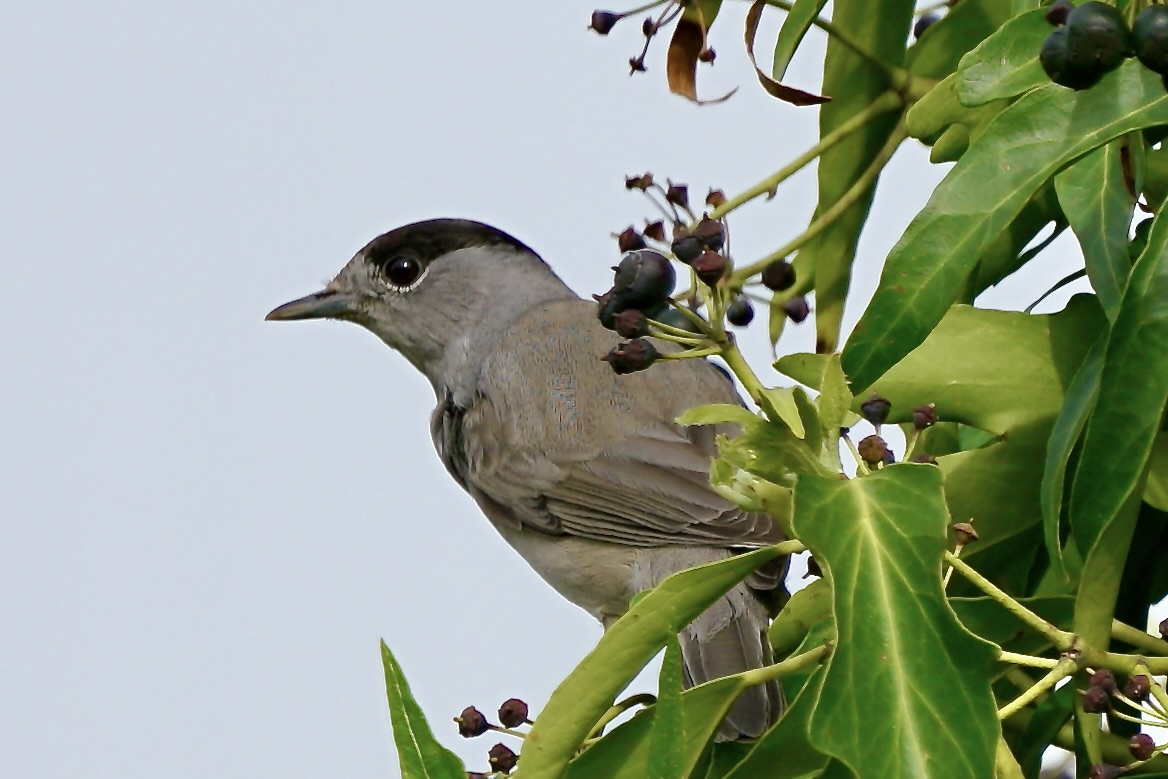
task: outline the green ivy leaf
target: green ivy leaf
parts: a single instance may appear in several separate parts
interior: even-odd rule
[[[768,637],[776,660],[790,656],[800,646],[813,627],[826,618],[831,618],[832,597],[830,588],[825,579],[817,579],[809,585],[795,592],[787,603],[772,622],[768,632]]]
[[[663,713],[658,703],[641,711],[573,759],[564,775],[568,779],[645,779],[652,770],[650,763],[654,756],[657,719]],[[667,742],[675,753],[670,759],[675,760],[675,773],[657,775],[671,778],[689,776],[736,698],[745,687],[741,679],[735,676],[718,679],[682,692],[677,707],[682,717],[681,726],[686,738]],[[532,741],[530,735],[525,743],[521,759],[521,773],[529,771]]]
[[[766,421],[744,407],[734,404],[709,404],[688,409],[675,420],[677,424],[685,426],[708,425],[727,423],[739,424],[746,428],[762,424]]]
[[[1147,481],[1143,498],[1145,502],[1162,511],[1168,511],[1168,434],[1162,433],[1156,437],[1150,458]]]
[[[1038,654],[1049,647],[1049,642],[1012,613],[1003,607],[1001,603],[987,596],[950,598],[950,605],[966,629],[985,640],[995,644],[1004,650],[1024,654]],[[1070,629],[1073,616],[1074,598],[1069,596],[1045,596],[1029,598],[1018,598],[1018,602],[1047,621],[1063,629]]]
[[[915,75],[933,78],[942,78],[953,72],[962,56],[1008,21],[1011,15],[1010,0],[965,0],[951,8],[941,20],[929,27],[927,33],[907,50],[906,67]]]
[[[686,736],[685,717],[682,704],[683,670],[680,646],[675,635],[667,644],[659,676],[657,702],[653,708],[653,720],[649,739],[650,745],[646,776],[650,779],[672,779],[688,775],[694,765],[685,760],[685,756],[677,746],[690,743]]]
[[[1068,162],[1122,134],[1146,126],[1168,124],[1168,98],[1158,76],[1134,61],[1105,77],[1099,87],[1079,92],[1053,85],[1030,92],[1000,114],[940,184],[924,209],[917,215],[887,259],[877,291],[844,350],[842,364],[855,389],[862,390],[922,342],[958,296],[986,246],[1008,226],[1043,183]]]
[[[924,342],[871,387],[893,403],[890,422],[909,421],[913,408],[935,402],[938,418],[989,432],[997,442],[971,449],[971,441],[964,442],[965,451],[939,457],[950,514],[958,521],[973,520],[982,539],[964,551],[983,574],[1008,591],[1020,592],[1030,572],[1024,555],[1033,555],[1041,538],[1040,486],[1050,430],[1063,405],[1064,393],[1088,348],[1105,326],[1105,318],[1091,295],[1075,296],[1063,311],[1053,315],[1032,315],[954,306]],[[954,581],[955,592],[964,592],[967,585]]]
[[[465,779],[466,769],[460,760],[436,740],[420,708],[411,693],[402,670],[386,644],[382,640],[381,649],[394,741],[397,748],[402,779]]]
[[[1052,564],[1063,579],[1069,583],[1075,571],[1068,570],[1063,554],[1061,516],[1063,503],[1066,469],[1075,445],[1078,441],[1096,403],[1106,338],[1102,335],[1095,342],[1087,354],[1067,389],[1065,400],[1055,421],[1048,441],[1040,490],[1040,502],[1046,548]]]
[[[579,663],[573,673],[559,685],[540,714],[525,743],[522,755],[522,770],[526,779],[550,779],[561,775],[591,730],[612,704],[616,696],[671,639],[719,597],[761,565],[780,556],[775,546],[762,549],[673,574],[652,590],[606,631],[597,646]],[[692,735],[698,731],[687,722],[687,729]]]
[[[859,775],[878,777],[945,776],[954,779],[983,779],[992,775],[999,728],[987,672],[997,650],[964,629],[950,608],[941,585],[940,572],[949,518],[944,502],[941,473],[931,466],[895,465],[854,480],[801,476],[796,488],[795,529],[815,555],[832,586],[839,641],[831,657],[810,729],[816,748],[838,758]]]
[[[1085,558],[1098,537],[1139,487],[1160,426],[1168,396],[1168,220],[1162,212],[1153,223],[1146,248],[1136,262],[1107,343],[1096,406],[1088,424],[1072,490],[1069,513],[1074,539]]]
[[[780,420],[785,424],[797,438],[804,439],[806,434],[799,408],[795,399],[795,392],[803,392],[797,388],[785,387],[763,389],[761,396],[761,404],[771,419]]]
[[[1050,83],[1038,59],[1043,42],[1053,29],[1045,18],[1045,9],[1038,9],[1012,18],[975,48],[963,57],[957,68],[957,94],[962,104],[972,107],[996,100],[1015,96]]]
[[[984,248],[973,273],[973,280],[961,302],[970,303],[979,295],[990,287],[997,284],[1032,259],[1066,228],[1066,218],[1062,212],[1052,183],[1048,182],[1040,188],[1011,222],[1008,227]],[[1055,229],[1037,245],[1032,245],[1037,234],[1054,221]]]
[[[799,268],[813,268],[816,303],[817,352],[836,351],[845,297],[848,291],[856,245],[870,208],[874,188],[850,206],[838,220],[802,247],[799,253]],[[824,66],[823,91],[834,99],[820,108],[820,133],[822,138],[864,109],[889,88],[886,77],[868,61],[831,36],[828,43]],[[886,0],[877,4],[867,0],[834,0],[831,23],[847,30],[855,42],[884,62],[897,66],[903,62],[915,4],[910,0]],[[818,162],[819,191],[816,215],[833,206],[874,161],[897,128],[902,112],[893,112],[879,116],[825,152]]]
[[[1131,266],[1128,254],[1128,235],[1133,216],[1134,200],[1124,181],[1122,156],[1126,140],[1117,139],[1091,152],[1054,178],[1059,202],[1082,248],[1088,277],[1108,318],[1114,320]]]
[[[774,52],[772,72],[773,79],[781,82],[794,55],[803,38],[812,25],[815,18],[826,4],[827,0],[795,0],[780,29]]]
[[[809,725],[817,704],[824,674],[821,667],[816,667],[807,683],[785,712],[780,721],[760,738],[753,749],[725,779],[797,779],[801,777],[815,776],[825,768],[830,758],[816,749],[811,740]]]

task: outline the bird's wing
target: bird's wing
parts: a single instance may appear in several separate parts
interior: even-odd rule
[[[671,545],[756,546],[781,540],[782,534],[769,515],[746,512],[718,495],[709,484],[710,458],[716,454],[715,433],[730,431],[719,427],[681,427],[673,420],[688,407],[708,403],[740,403],[732,384],[711,365],[701,360],[670,361],[637,374],[616,377],[600,359],[616,337],[600,328],[580,325],[578,313],[569,311],[566,327],[545,327],[542,353],[524,355],[522,376],[511,356],[522,346],[502,349],[490,375],[505,378],[493,389],[489,375],[483,386],[486,391],[460,415],[459,455],[466,487],[494,521],[509,520],[550,532],[639,546]],[[595,323],[592,307],[585,304],[587,324]],[[555,320],[555,312],[542,311],[543,320]]]

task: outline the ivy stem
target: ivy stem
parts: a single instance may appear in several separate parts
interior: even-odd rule
[[[1114,717],[1141,725],[1153,724],[1145,720],[1138,717],[1132,716],[1113,709],[1108,712],[1108,718]]]
[[[675,360],[696,358],[717,355],[722,352],[721,347],[711,346],[712,347],[690,349],[679,352],[674,352],[660,353],[657,359]]]
[[[703,343],[708,339],[692,332],[650,319],[648,322],[650,326],[650,336],[688,345],[695,345]]]
[[[1112,637],[1130,644],[1144,651],[1164,656],[1168,655],[1168,643],[1132,626],[1114,619],[1112,625]]]
[[[832,23],[816,16],[811,19],[811,23],[816,26],[835,39],[883,73],[894,85],[899,86],[908,81],[911,77],[905,69],[888,63],[871,53],[848,34]],[[785,0],[767,0],[767,4],[790,12],[795,5]]]
[[[846,446],[856,462],[857,468],[858,475],[868,475],[871,471],[860,455],[856,446],[848,434],[843,434],[839,437],[844,441]]]
[[[790,163],[756,184],[735,196],[710,212],[709,219],[718,219],[750,201],[764,194],[772,197],[780,184],[875,117],[902,105],[902,100],[896,92],[888,91],[824,137],[820,141]]]
[[[672,0],[652,0],[652,2],[648,2],[643,5],[628,10],[621,13],[620,16],[624,18],[650,10],[671,1]]]
[[[903,462],[910,462],[918,442],[921,436],[921,431],[914,426],[913,432],[908,441],[905,452],[902,459]]]
[[[737,676],[747,685],[752,685],[762,684],[822,662],[829,656],[833,648],[831,643],[826,643],[820,646],[772,665],[739,673]]]
[[[730,371],[736,376],[748,393],[754,403],[763,408],[763,394],[764,386],[742,354],[732,334],[724,333],[725,340],[721,347],[721,355]]]
[[[593,738],[599,735],[610,722],[631,708],[638,705],[645,706],[655,704],[657,700],[656,696],[646,693],[632,695],[614,704],[599,720],[589,733],[588,738]]]
[[[1161,710],[1161,715],[1168,718],[1168,693],[1160,683],[1152,677],[1153,675],[1146,665],[1141,665],[1136,668],[1137,673],[1143,673],[1148,676],[1150,683],[1151,694]]]
[[[1053,668],[1057,665],[1059,661],[1051,658],[1046,658],[1016,653],[1002,650],[999,655],[999,661],[1006,662],[1029,667],[1048,668]]]
[[[948,585],[952,576],[954,570],[952,564],[951,566],[947,569],[943,578],[943,590],[947,590]],[[964,544],[958,544],[952,553],[955,559],[959,557],[964,547]],[[906,462],[908,459],[908,451],[906,451],[905,460]],[[911,444],[909,448],[911,451]]]
[[[516,737],[521,739],[525,739],[527,735],[526,733],[521,731],[496,725],[489,725],[489,730],[500,733]]]
[[[761,271],[774,261],[785,258],[799,249],[833,224],[856,202],[868,192],[891,157],[907,137],[902,119],[885,144],[866,170],[855,180],[850,188],[834,203],[810,223],[806,230],[783,246],[757,261],[734,272],[732,276],[732,283],[739,283]]]
[[[1060,651],[1067,651],[1075,644],[1075,635],[1059,629],[1035,613],[1031,611],[991,582],[951,552],[945,551],[944,559],[977,587],[1049,641]]]
[[[1005,720],[1034,701],[1058,682],[1076,671],[1078,667],[1078,661],[1070,656],[1063,656],[1052,669],[1028,690],[1000,709],[998,713],[999,720]]]

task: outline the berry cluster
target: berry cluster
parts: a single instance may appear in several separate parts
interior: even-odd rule
[[[1057,28],[1046,38],[1040,53],[1040,63],[1054,83],[1077,90],[1087,89],[1095,85],[1104,75],[1120,66],[1127,57],[1135,56],[1147,68],[1165,77],[1165,85],[1168,89],[1168,7],[1157,5],[1150,6],[1141,11],[1130,30],[1118,9],[1105,3],[1093,1],[1076,6],[1069,0],[1056,0],[1047,8],[1046,19]]]
[[[677,277],[667,255],[690,267],[694,279],[721,301],[716,313],[734,327],[746,327],[753,321],[755,313],[749,295],[741,290],[740,282],[731,281],[728,232],[724,218],[712,218],[709,210],[700,217],[690,205],[688,186],[667,180],[665,187],[656,182],[651,173],[625,177],[625,188],[642,192],[664,216],[665,220],[648,221],[640,232],[631,225],[615,235],[623,259],[614,268],[614,286],[603,295],[595,295],[600,323],[631,341],[619,344],[604,358],[618,374],[645,369],[662,356],[646,336],[663,338],[692,346],[716,330],[698,312],[703,302],[694,289],[684,302],[671,299]],[[760,274],[759,283],[773,292],[789,291],[796,283],[795,269],[785,259],[770,263]],[[805,297],[797,295],[779,304],[786,316],[797,324],[807,318],[811,310]],[[704,205],[715,212],[726,202],[721,190],[709,189]],[[666,239],[666,220],[671,226],[671,238]]]
[[[859,441],[854,450],[859,459],[870,469],[876,469],[896,463],[895,455],[890,449],[886,441],[880,434],[881,428],[888,418],[893,404],[886,399],[874,393],[861,406],[861,414],[866,421],[873,426],[875,432]],[[909,442],[906,457],[911,456],[911,462],[935,465],[936,461],[931,455],[920,453],[913,455],[920,433],[936,423],[937,419],[934,403],[914,408],[912,416],[913,426],[913,434]],[[851,446],[849,429],[841,429],[841,435],[847,445]]]
[[[483,713],[473,706],[465,708],[453,721],[458,724],[459,734],[465,738],[477,737],[489,731],[495,731],[521,737],[525,734],[513,730],[519,726],[532,724],[529,718],[529,710],[527,704],[515,697],[504,702],[498,710],[499,725],[491,724]],[[489,750],[488,761],[492,773],[510,773],[518,761],[517,754],[503,743],[497,743]],[[470,772],[468,779],[488,776],[487,774]]]
[[[1157,709],[1149,710],[1144,707],[1149,701],[1154,681],[1146,675],[1138,674],[1131,676],[1123,687],[1119,687],[1112,672],[1106,669],[1100,669],[1091,676],[1086,690],[1082,692],[1082,706],[1085,713],[1106,714],[1132,720],[1132,715],[1125,715],[1117,709],[1121,706],[1127,707],[1135,714],[1143,714],[1150,717],[1149,723],[1163,725],[1164,717]],[[1136,733],[1129,741],[1129,751],[1137,761],[1145,761],[1165,750],[1166,745],[1157,745],[1152,736],[1146,733]],[[1102,764],[1092,767],[1090,777],[1113,777],[1125,772],[1126,768]],[[1161,623],[1161,633],[1165,634],[1165,625]]]
[[[639,54],[629,59],[630,75],[646,71],[645,59],[651,42],[658,32],[680,16],[686,4],[683,0],[673,0],[665,3],[662,12],[655,18],[645,17],[640,29],[644,38],[644,44]],[[600,35],[607,36],[618,22],[637,13],[636,10],[622,13],[600,10],[592,11],[588,28]],[[716,57],[716,53],[703,38],[702,45],[697,57],[703,63],[712,64]]]

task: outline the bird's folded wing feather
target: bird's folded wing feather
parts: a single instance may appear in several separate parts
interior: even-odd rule
[[[470,483],[501,507],[507,507],[518,522],[546,531],[638,546],[674,544],[753,547],[781,540],[780,532],[768,515],[746,512],[718,495],[708,483],[710,456],[680,432],[656,430],[652,436],[639,435],[611,441],[598,450],[560,455],[529,450],[500,460],[479,451]],[[473,425],[475,414],[466,420]]]

